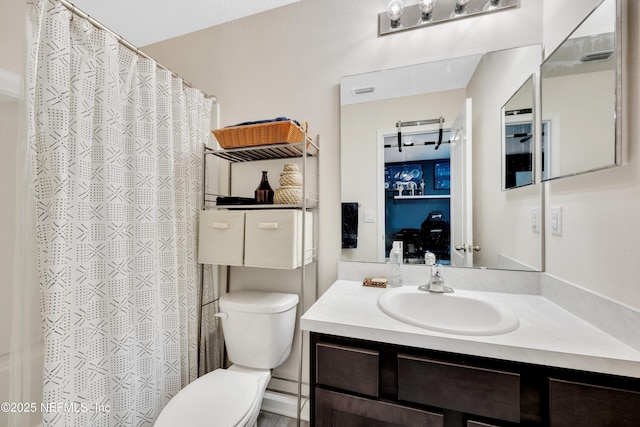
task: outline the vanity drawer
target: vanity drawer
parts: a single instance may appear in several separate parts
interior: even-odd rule
[[[414,408],[404,407],[392,402],[369,399],[316,388],[315,393],[315,426],[320,427],[401,427],[444,427],[444,415]]]
[[[505,421],[520,422],[520,375],[515,373],[467,366],[407,355],[398,354],[398,399],[409,402],[418,403]]]
[[[373,397],[378,397],[379,391],[378,382],[379,362],[379,353],[376,351],[324,343],[316,343],[316,384],[332,387]]]
[[[549,398],[550,424],[555,427],[587,425],[602,426],[608,425],[623,426],[640,426],[640,392],[626,390],[555,379],[549,379]]]

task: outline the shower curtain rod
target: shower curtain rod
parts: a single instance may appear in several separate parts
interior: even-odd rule
[[[124,47],[145,58],[156,62],[158,67],[168,71],[175,77],[182,79],[184,85],[197,90],[204,94],[205,98],[212,99],[213,103],[217,103],[217,99],[215,95],[210,95],[206,93],[192,84],[170,69],[163,65],[153,58],[141,51],[135,46],[126,40],[121,36],[117,34],[83,11],[79,9],[72,3],[66,0],[56,0],[69,10],[73,14],[81,18],[85,19],[95,27],[101,30],[103,30],[114,36]]]

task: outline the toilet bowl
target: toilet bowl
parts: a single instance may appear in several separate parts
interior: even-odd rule
[[[223,295],[219,301],[220,313],[216,314],[221,319],[229,358],[234,364],[226,369],[217,369],[197,379],[178,392],[163,409],[155,423],[155,427],[171,427],[183,425],[193,427],[209,427],[252,426],[256,424],[262,400],[273,369],[283,363],[290,354],[295,323],[295,315],[298,296],[294,294],[273,293],[250,291],[237,291]]]
[[[197,426],[213,426],[218,427],[241,426],[252,426],[256,423],[265,389],[271,376],[269,370],[249,370],[232,366],[227,369],[217,369],[199,378],[188,385],[173,397],[162,411],[156,422],[154,427]]]

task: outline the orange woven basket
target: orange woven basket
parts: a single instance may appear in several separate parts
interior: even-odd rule
[[[228,127],[212,131],[222,148],[237,148],[253,146],[268,145],[286,143],[298,143],[303,141],[303,137],[305,130],[292,121],[274,121],[274,122]]]

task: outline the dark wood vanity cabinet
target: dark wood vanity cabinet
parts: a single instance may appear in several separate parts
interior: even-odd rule
[[[311,425],[321,427],[331,426],[352,427],[418,426],[435,427],[555,426],[640,426],[640,379],[626,378],[441,352],[321,334],[311,332]]]

